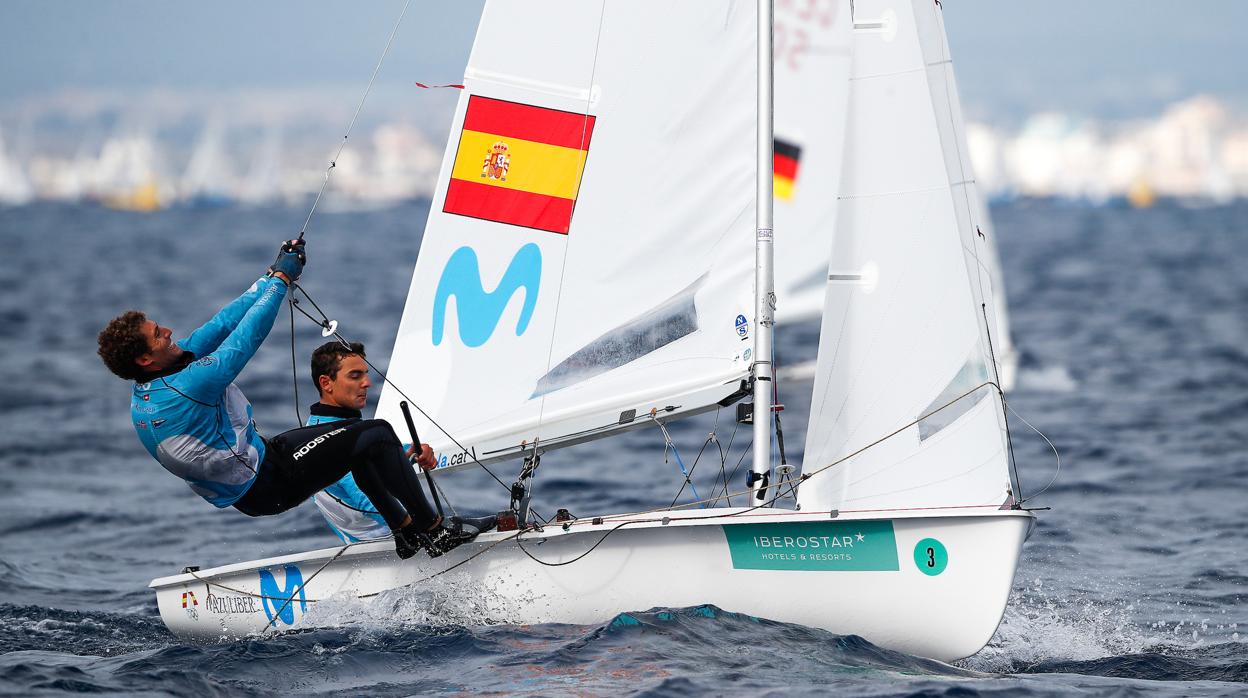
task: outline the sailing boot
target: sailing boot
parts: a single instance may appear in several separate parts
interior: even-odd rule
[[[425,534],[416,524],[412,523],[400,529],[393,530],[396,552],[400,559],[410,559],[424,546]]]
[[[473,539],[478,535],[478,530],[462,528],[459,530],[445,525],[441,525],[433,531],[427,531],[420,534],[422,545],[426,550],[431,558],[436,558]]]

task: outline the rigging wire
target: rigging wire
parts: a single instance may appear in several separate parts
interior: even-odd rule
[[[602,0],[600,5],[598,25],[588,85],[586,92],[585,109],[582,115],[582,132],[579,145],[583,148],[587,145],[585,140],[588,133],[589,113],[593,98],[593,89],[596,76],[598,58],[605,17],[606,0]],[[551,340],[546,359],[546,372],[550,372],[553,359],[555,332],[558,326],[563,293],[555,293],[555,304],[551,325],[552,329]],[[569,237],[564,243],[565,247],[560,267],[558,284],[556,288],[562,290],[572,243]],[[544,423],[546,400],[542,399],[538,408],[537,425],[539,429]],[[582,156],[578,165],[577,178],[583,176],[585,160]],[[569,213],[569,228],[571,214]]]
[[[721,465],[720,469],[723,483],[723,491],[726,495],[729,487],[729,475],[726,470],[726,464],[731,452],[732,447],[736,436],[739,430],[740,424],[739,420],[734,420],[733,430],[730,436],[727,446],[720,449]],[[731,506],[731,498],[727,500],[728,505]],[[718,485],[711,491],[713,492],[718,489]],[[732,476],[737,472],[735,467]],[[752,447],[752,440],[750,446],[746,448]],[[742,462],[744,457],[743,453]]]
[[[718,444],[718,440],[714,431],[712,430],[703,443],[697,455],[692,466],[690,467],[688,475],[670,504],[674,506],[679,499],[684,490],[686,484],[692,486],[691,478],[697,467],[699,462],[707,447],[712,443]],[[694,497],[698,496],[695,490]],[[714,486],[711,491],[714,491]]]
[[[378,60],[363,94],[334,157],[330,162],[326,170],[322,184],[313,202],[297,239],[303,239],[312,218],[329,182],[331,172],[336,166],[336,161],[340,157],[382,66],[389,52],[402,21],[412,0],[406,0],[402,9],[391,31],[382,53]]]
[[[670,451],[674,454],[680,470],[684,478],[684,482],[676,497],[678,499],[686,484],[690,487],[692,493],[695,499],[701,499],[697,492],[696,487],[692,481],[692,470],[687,470],[677,448],[668,431],[662,421],[652,416],[653,421],[658,425],[662,432],[665,441],[664,450],[664,458],[667,463],[666,454]],[[697,460],[694,465],[696,469]]]
[[[328,185],[332,171],[336,166],[336,161],[341,155],[392,45],[397,32],[412,0],[406,0],[391,30],[385,45],[350,121],[337,151],[327,167],[321,186],[300,229],[298,239],[303,240],[311,220]],[[288,303],[290,311],[292,374],[297,427],[303,424],[298,395],[296,344],[294,328],[294,312],[297,302],[291,293]]]
[[[292,383],[294,391],[294,405],[296,413],[296,428],[303,425],[303,420],[301,415],[298,385],[297,369],[296,346],[294,314],[295,302],[288,302],[289,312],[291,344],[291,355]]]
[[[724,479],[723,489],[721,494],[715,497],[712,501],[717,502],[721,497],[725,499],[728,505],[731,506],[731,497],[735,495],[749,495],[752,491],[746,490],[729,494],[730,483],[732,478],[735,477],[743,462],[746,455],[752,451],[753,439],[751,438],[750,442],[745,445],[742,451],[741,455],[733,469]],[[759,488],[760,490],[764,490],[774,486],[774,482]]]

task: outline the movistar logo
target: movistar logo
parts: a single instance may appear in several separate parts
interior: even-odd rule
[[[539,246],[530,242],[517,251],[494,290],[487,293],[482,282],[477,255],[473,249],[467,246],[459,248],[452,254],[443,271],[436,290],[433,309],[432,342],[438,346],[443,340],[447,299],[455,295],[457,318],[460,338],[467,347],[479,347],[489,340],[511,298],[521,289],[525,291],[524,301],[516,327],[516,336],[522,335],[526,330],[536,305],[541,276],[542,259]]]
[[[285,565],[285,588],[279,588],[273,573],[266,569],[259,570],[259,590],[263,609],[270,622],[274,622],[275,617],[289,625],[293,625],[295,621],[295,611],[296,593],[300,612],[306,612],[307,606],[303,577],[297,565]]]

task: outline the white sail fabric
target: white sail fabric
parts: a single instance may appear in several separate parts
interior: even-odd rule
[[[985,201],[974,186],[967,189],[965,196],[971,209],[972,230],[976,233],[972,269],[978,268],[981,274],[975,281],[983,284],[983,294],[989,296],[988,305],[992,348],[997,370],[989,372],[989,377],[1007,392],[1013,389],[1018,363],[1018,355],[1012,339],[1003,273],[996,239],[996,233]],[[933,96],[938,108],[942,99],[950,112],[953,131],[956,137],[956,150],[952,155],[958,158],[960,170],[968,180],[974,180],[967,141],[966,128],[943,24],[943,14],[937,9],[934,20],[940,23],[939,38],[940,54],[946,62],[946,79],[942,86],[939,81],[933,83]]]
[[[817,319],[822,312],[841,173],[850,58],[851,20],[848,0],[832,2],[779,3],[775,10],[775,83],[774,132],[775,136],[774,261],[774,283],[777,300],[775,322],[784,324]]]
[[[812,477],[801,486],[799,501],[803,510],[855,510],[998,505],[1006,502],[1010,488],[1002,410],[997,392],[983,385],[992,373],[984,318],[994,318],[991,289],[978,258],[984,250],[974,231],[980,211],[966,153],[961,116],[939,7],[928,0],[896,3],[885,0],[859,0],[855,5],[853,50],[842,196],[828,276],[826,301],[803,471]]]
[[[416,413],[419,435],[448,456],[445,467],[518,456],[537,441],[544,450],[631,428],[713,407],[738,393],[749,370],[752,343],[755,158],[755,9],[750,2],[491,0],[482,15],[389,369],[389,378],[445,429],[445,433]],[[399,391],[386,385],[377,415],[402,426]]]
[[[979,259],[984,265],[991,284],[991,293],[996,312],[992,329],[992,338],[996,361],[999,369],[997,379],[1003,391],[1009,392],[1013,390],[1016,382],[1019,357],[1012,336],[1005,285],[998,247],[996,243],[996,232],[986,205],[981,197],[976,197],[972,202],[978,205],[976,211],[979,230],[984,235],[981,239],[984,243]],[[959,122],[959,131],[964,133],[964,126]]]

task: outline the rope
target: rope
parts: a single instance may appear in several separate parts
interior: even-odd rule
[[[295,301],[292,297],[288,299],[290,326],[291,350],[292,383],[294,391],[294,405],[296,413],[296,428],[303,425],[303,420],[301,415],[298,385],[295,330],[294,317]]]
[[[297,239],[303,239],[312,218],[329,182],[331,172],[336,166],[336,161],[340,156],[346,144],[383,63],[391,47],[396,34],[410,4],[411,0],[406,1],[392,29],[383,51],[373,71],[369,81],[344,135],[338,150],[326,169],[322,184],[313,202]]]
[[[612,534],[626,526],[637,523],[641,523],[644,521],[627,521],[619,524],[605,533],[598,541],[585,551],[573,559],[555,563],[547,562],[538,558],[527,550],[520,541],[519,536],[515,538],[517,546],[528,558],[541,565],[549,567],[559,567],[572,564],[584,558],[594,551],[600,545]]]
[[[708,435],[701,447],[689,472],[677,493],[673,499],[671,505],[675,505],[683,491],[686,484],[692,485],[691,478],[701,458],[707,447],[712,443],[719,444],[715,431],[713,429]],[[695,490],[694,497],[698,496]],[[720,450],[722,457],[722,447]],[[715,491],[713,486],[712,491]],[[721,471],[723,470],[721,464]]]
[[[1034,498],[1044,493],[1055,483],[1059,476],[1062,468],[1062,460],[1060,454],[1054,444],[1048,438],[1045,434],[1035,427],[1017,412],[1012,408],[1008,408],[1010,412],[1023,422],[1027,426],[1038,434],[1049,446],[1055,455],[1056,461],[1056,466],[1054,475],[1046,485],[1037,492],[1024,499],[1020,499],[1019,503],[1019,507],[1028,499]]]
[[[677,500],[683,491],[685,483],[689,486],[695,499],[700,499],[695,486],[691,479],[692,474],[692,470],[687,470],[685,465],[668,431],[662,421],[652,415],[652,420],[658,425],[662,432],[665,442],[664,450],[665,464],[667,461],[667,454],[669,450],[674,454],[680,470],[684,478],[684,483],[676,496]]]

